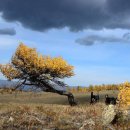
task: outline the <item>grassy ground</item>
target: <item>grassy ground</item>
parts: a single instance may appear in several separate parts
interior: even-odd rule
[[[28,103],[31,104],[55,104],[64,105],[68,105],[67,97],[65,96],[57,95],[59,94],[47,93],[42,92],[40,93],[36,93],[22,92],[24,93],[20,93],[6,94],[0,94],[0,103],[13,103],[28,104]],[[90,100],[90,93],[74,93],[75,98],[78,102],[80,104],[89,104]],[[100,101],[103,102],[104,102],[105,96],[105,94],[107,94],[111,96],[117,97],[117,93],[119,92],[115,91],[102,91],[104,92],[100,92]]]
[[[83,125],[86,120],[91,118],[95,122],[97,123],[96,128],[101,128],[101,122],[95,120],[101,116],[101,110],[103,105],[101,104],[97,104],[92,107],[94,108],[91,108],[91,106],[82,105],[74,107],[67,106],[63,105],[56,105],[46,104],[42,105],[38,104],[24,104],[10,103],[8,104],[0,104],[1,111],[0,114],[1,129],[4,130],[49,130],[54,130],[54,128],[58,130],[79,130]],[[11,117],[12,119],[12,120],[10,119]]]
[[[74,107],[70,107],[68,104],[67,97],[58,95],[59,94],[45,93],[31,93],[27,92],[14,94],[0,94],[0,130],[101,130],[103,129],[102,124],[101,115],[102,117],[102,112],[105,106],[104,101],[105,94],[116,97],[118,92],[116,91],[105,91],[100,93],[100,102],[96,104],[92,105],[89,104],[90,100],[90,93],[80,93],[74,94],[75,97],[79,104],[79,105]]]

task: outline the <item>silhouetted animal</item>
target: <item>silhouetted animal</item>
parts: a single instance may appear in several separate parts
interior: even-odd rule
[[[117,99],[118,98],[112,97],[107,96],[109,95],[105,95],[105,104],[107,105],[111,104],[116,105]]]
[[[90,104],[92,104],[98,102],[99,102],[99,93],[98,95],[94,95],[92,91],[91,93],[91,99]]]

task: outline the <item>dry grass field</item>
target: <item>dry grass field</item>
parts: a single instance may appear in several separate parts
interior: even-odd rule
[[[55,104],[64,105],[68,105],[67,97],[52,93],[43,93],[45,92],[37,93],[27,92],[24,92],[20,93],[14,93],[10,94],[4,93],[5,94],[0,94],[0,103],[12,103],[29,104]],[[74,93],[75,98],[78,102],[78,103],[82,105],[85,104],[89,104],[90,100],[90,93]],[[104,91],[99,93],[100,95],[100,101],[103,102],[104,102],[105,96],[105,94],[109,94],[107,95],[117,97],[117,93],[119,92],[116,91]]]
[[[43,93],[35,93],[27,92],[8,94],[0,94],[0,130],[102,130],[103,128],[101,115],[102,117],[102,111],[105,106],[104,101],[105,94],[116,97],[118,92],[116,91],[105,91],[100,93],[100,102],[93,105],[90,105],[90,93],[80,93],[74,94],[75,97],[78,102],[78,106],[76,106],[72,107],[68,105],[67,97],[58,95],[57,94],[47,93],[41,92]],[[126,130],[125,126],[122,127],[120,126],[120,130]],[[119,129],[118,125],[114,127],[118,130]]]

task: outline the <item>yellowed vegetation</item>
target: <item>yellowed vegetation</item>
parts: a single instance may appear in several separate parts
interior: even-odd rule
[[[129,82],[125,82],[123,86],[123,87],[120,88],[120,91],[118,95],[118,100],[119,98],[120,104],[121,106],[126,107],[130,106],[130,83]]]
[[[91,91],[95,92],[99,92],[103,91],[114,90],[118,91],[119,89],[123,87],[123,84],[110,84],[106,85],[108,84],[104,85],[105,84],[101,85],[91,85],[87,87],[79,87],[81,86],[69,88],[70,91],[74,93],[82,93],[93,92]]]
[[[90,93],[76,93],[74,94],[77,101],[78,101],[79,105],[74,107],[69,106],[68,102],[66,97],[57,94],[49,93],[43,93],[45,92],[40,93],[24,92],[19,93],[19,91],[16,96],[15,93],[10,94],[4,93],[6,94],[0,94],[0,130],[22,130],[20,129],[29,130],[44,130],[42,129],[54,130],[54,128],[57,128],[57,130],[85,130],[89,128],[93,130],[101,130],[103,129],[102,122],[102,113],[105,106],[104,102],[105,98],[105,94],[109,94],[111,96],[117,96],[118,93],[113,91],[105,91],[100,93],[100,102],[96,104],[92,105],[90,105]],[[114,127],[118,130],[123,130],[123,128],[128,127],[130,128],[130,124],[127,123],[130,123],[126,121],[116,124]]]
[[[87,128],[89,127],[97,129],[95,130],[100,130],[102,127],[102,123],[100,119],[103,106],[105,106],[104,105],[100,103],[93,106],[86,106],[86,105],[74,107],[67,106],[61,105],[37,105],[27,104],[29,105],[22,104],[24,105],[18,104],[0,104],[0,129],[4,129],[8,130],[13,129],[13,130],[17,129],[18,130],[22,129],[27,130],[34,130],[32,129],[40,130],[47,129],[51,130],[55,128],[56,128],[59,130],[86,130],[84,129],[80,129],[83,127]],[[91,125],[91,121],[89,125],[89,123],[90,117],[93,121],[94,123],[92,127]],[[82,126],[85,124],[87,126]],[[88,120],[88,125],[87,123]]]
[[[43,56],[37,52],[35,48],[30,48],[22,43],[21,43],[17,49],[15,53],[12,58],[11,63],[4,65],[0,65],[0,69],[3,74],[10,80],[15,79],[19,79],[19,78],[24,76],[25,74],[25,72],[29,74],[39,74],[37,75],[44,74],[49,74],[48,76],[56,77],[60,78],[69,77],[74,75],[73,70],[73,66],[69,65],[62,57],[53,57],[55,58],[48,56]]]

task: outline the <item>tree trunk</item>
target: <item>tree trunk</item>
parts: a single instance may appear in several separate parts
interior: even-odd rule
[[[76,102],[74,97],[72,93],[70,92],[65,91],[67,92],[57,91],[55,92],[58,93],[58,94],[67,96],[68,98],[69,105],[73,106],[77,105],[77,102]]]
[[[73,106],[77,105],[77,102],[76,102],[72,93],[67,91],[62,91],[54,89],[50,84],[43,82],[42,81],[43,86],[45,86],[50,89],[44,91],[48,92],[57,93],[57,94],[64,95],[68,97],[68,101],[71,106]]]

